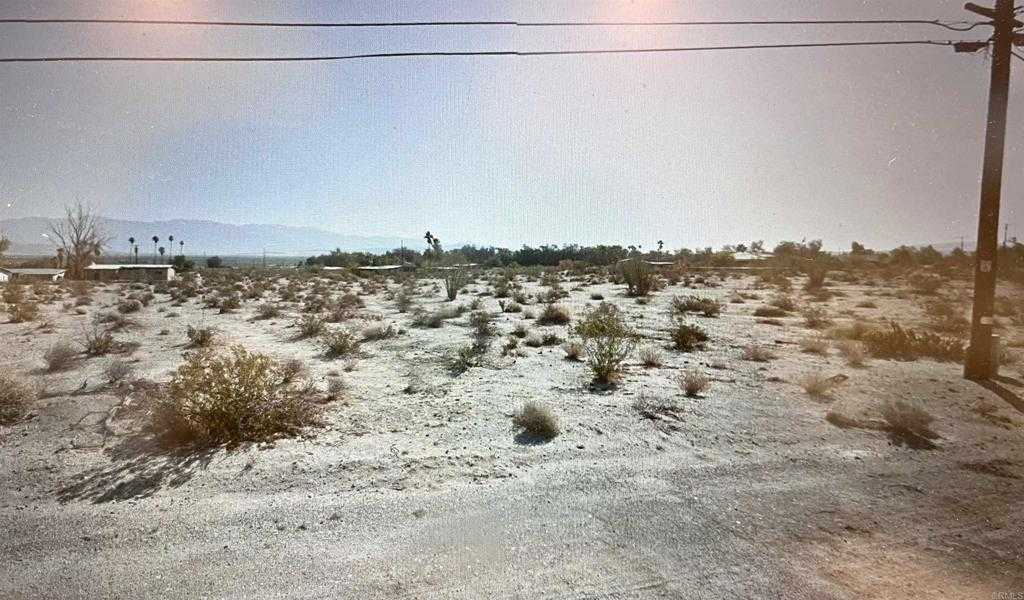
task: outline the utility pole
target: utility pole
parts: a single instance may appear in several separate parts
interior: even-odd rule
[[[981,187],[975,270],[971,338],[965,363],[964,377],[973,380],[988,379],[995,375],[997,365],[993,359],[992,339],[1000,199],[1012,46],[1014,35],[1014,28],[1022,24],[1014,18],[1014,0],[996,0],[994,10],[967,3],[966,10],[991,18],[994,29],[988,110]]]

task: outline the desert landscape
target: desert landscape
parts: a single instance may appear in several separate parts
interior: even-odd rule
[[[454,269],[378,274],[357,271],[205,269],[162,283],[67,283],[5,286],[10,319],[1,330],[4,409],[1,513],[4,597],[528,597],[686,597],[740,595],[812,598],[991,597],[1021,587],[1022,435],[1015,348],[1024,338],[1021,289],[1006,286],[1000,296],[1003,387],[990,389],[963,379],[955,333],[962,335],[968,281],[928,270],[860,269],[818,271],[652,268],[629,261],[612,267]],[[190,413],[167,405],[202,396],[209,404]]]
[[[907,599],[1024,600],[1024,173],[1024,87],[1013,80],[1024,59],[1024,1],[527,0],[196,2],[0,1],[0,577],[0,600],[399,599],[474,600],[886,600]]]

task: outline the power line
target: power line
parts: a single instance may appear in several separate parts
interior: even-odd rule
[[[683,47],[606,49],[554,50],[520,51],[512,50],[480,51],[421,51],[368,53],[345,55],[307,56],[207,57],[185,56],[154,57],[126,56],[72,56],[0,58],[0,63],[81,62],[320,62],[369,59],[414,57],[506,56],[532,56],[665,53],[768,49],[841,47],[927,45],[950,46],[960,42],[952,40],[893,40],[881,41],[825,42]]]
[[[801,25],[880,25],[893,24],[916,25],[932,25],[955,31],[968,31],[987,22],[971,22],[965,21],[947,22],[923,19],[859,19],[837,20],[776,20],[710,21],[567,21],[545,22],[502,20],[406,21],[357,22],[222,21],[210,20],[130,19],[73,18],[0,18],[0,24],[113,24],[191,26],[263,27],[288,28],[340,28],[495,26],[534,27],[579,27],[716,26]]]

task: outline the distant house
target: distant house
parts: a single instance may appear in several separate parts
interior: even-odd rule
[[[146,264],[94,264],[84,268],[86,279],[96,281],[145,281],[149,282],[170,281],[175,278],[175,269],[170,265]]]
[[[65,273],[65,269],[35,268],[0,268],[0,283],[5,283],[9,281],[21,282],[30,281],[38,282],[51,281],[60,281],[64,279]]]

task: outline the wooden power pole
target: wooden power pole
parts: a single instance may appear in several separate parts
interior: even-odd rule
[[[982,177],[975,268],[971,339],[965,363],[964,375],[966,379],[981,380],[992,378],[997,371],[992,346],[993,314],[996,280],[1000,200],[1009,84],[1014,28],[1021,25],[1014,17],[1014,0],[996,0],[994,10],[967,3],[964,9],[991,18],[993,27],[991,73]]]

